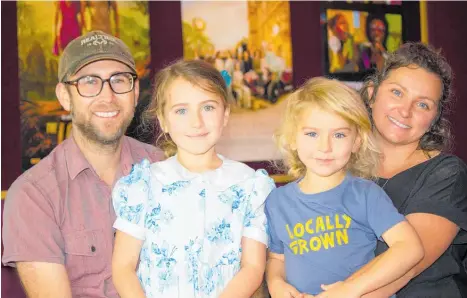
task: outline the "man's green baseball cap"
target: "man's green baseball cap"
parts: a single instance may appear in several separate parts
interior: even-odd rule
[[[75,39],[68,44],[60,57],[58,69],[58,78],[59,82],[63,82],[73,75],[83,67],[90,63],[102,60],[114,60],[123,63],[136,73],[136,67],[134,59],[129,49],[123,41],[118,38],[101,31],[92,31]]]

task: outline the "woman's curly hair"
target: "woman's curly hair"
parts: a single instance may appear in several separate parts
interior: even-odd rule
[[[446,59],[440,51],[436,50],[431,46],[419,42],[415,43],[410,42],[403,45],[396,51],[388,56],[382,69],[367,78],[361,90],[361,95],[371,115],[371,111],[370,104],[374,102],[379,87],[388,76],[391,71],[403,67],[409,67],[422,68],[438,76],[442,83],[442,93],[438,105],[437,114],[429,130],[421,138],[419,142],[419,148],[425,151],[431,151],[435,150],[444,151],[450,151],[452,144],[452,136],[449,122],[447,118],[452,100],[452,84],[453,76],[451,68]],[[370,98],[368,88],[373,88],[372,96]]]

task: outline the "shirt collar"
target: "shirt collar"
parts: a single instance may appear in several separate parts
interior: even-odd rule
[[[71,179],[74,180],[77,176],[80,173],[86,169],[91,168],[91,166],[83,154],[72,136],[71,136],[63,142],[65,147],[65,157],[69,174]]]
[[[64,141],[65,151],[65,156],[70,177],[73,180],[83,171],[87,169],[91,169],[92,167],[76,143],[73,137],[71,137]],[[122,145],[121,158],[120,169],[117,173],[116,180],[123,175],[127,175],[130,173],[132,166],[138,159],[133,157],[129,142],[128,137],[124,136],[122,139]]]
[[[138,157],[138,156],[134,157],[132,153],[132,151],[137,155],[139,155],[135,152],[139,150],[132,150],[131,151],[130,144],[128,137],[124,136],[122,142],[121,161],[120,168],[120,172],[118,176],[117,174],[117,179],[121,177],[121,176],[125,176],[129,174],[132,168],[133,164],[140,161]]]

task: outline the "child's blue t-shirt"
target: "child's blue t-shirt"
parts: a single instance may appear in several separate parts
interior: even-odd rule
[[[300,292],[314,295],[322,293],[321,284],[331,284],[339,281],[343,281],[375,257],[374,252],[378,238],[391,227],[404,220],[404,216],[400,215],[382,188],[371,181],[355,177],[348,174],[341,184],[330,190],[315,194],[304,194],[295,181],[272,191],[266,201],[265,211],[268,219],[270,239],[269,248],[271,252],[285,255],[286,280]]]

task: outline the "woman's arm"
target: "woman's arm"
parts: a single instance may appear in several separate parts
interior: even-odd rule
[[[408,282],[433,264],[447,249],[453,241],[459,230],[459,227],[447,219],[443,217],[431,214],[421,213],[414,213],[406,216],[407,219],[419,236],[425,252],[423,259],[403,276],[395,281],[375,291],[365,295],[363,297],[368,298],[387,297],[395,293],[405,286]],[[375,259],[353,275],[351,278],[366,270],[374,262],[383,255],[380,255]]]
[[[226,298],[230,297],[235,298],[239,298],[243,297],[247,298],[251,297],[260,286],[262,282],[264,274],[266,262],[266,246],[260,242],[243,236],[241,246],[242,246],[241,269],[229,283],[219,298]]]
[[[129,297],[130,298],[145,298],[145,294],[142,288],[139,280],[136,274],[136,270],[143,241],[135,238],[121,231],[117,231],[115,241],[115,243],[112,261],[112,275],[114,284],[121,298]]]
[[[324,288],[326,291],[316,297],[360,297],[381,287],[391,283],[398,279],[414,267],[424,256],[423,246],[413,227],[408,222],[404,221],[397,224],[381,235],[390,248],[378,258],[375,259],[358,274],[354,274],[344,282],[340,282]]]
[[[292,286],[286,282],[285,273],[285,263],[284,254],[278,254],[269,252],[268,257],[266,273],[266,277],[269,291],[272,298],[300,298],[304,296],[296,289]]]

